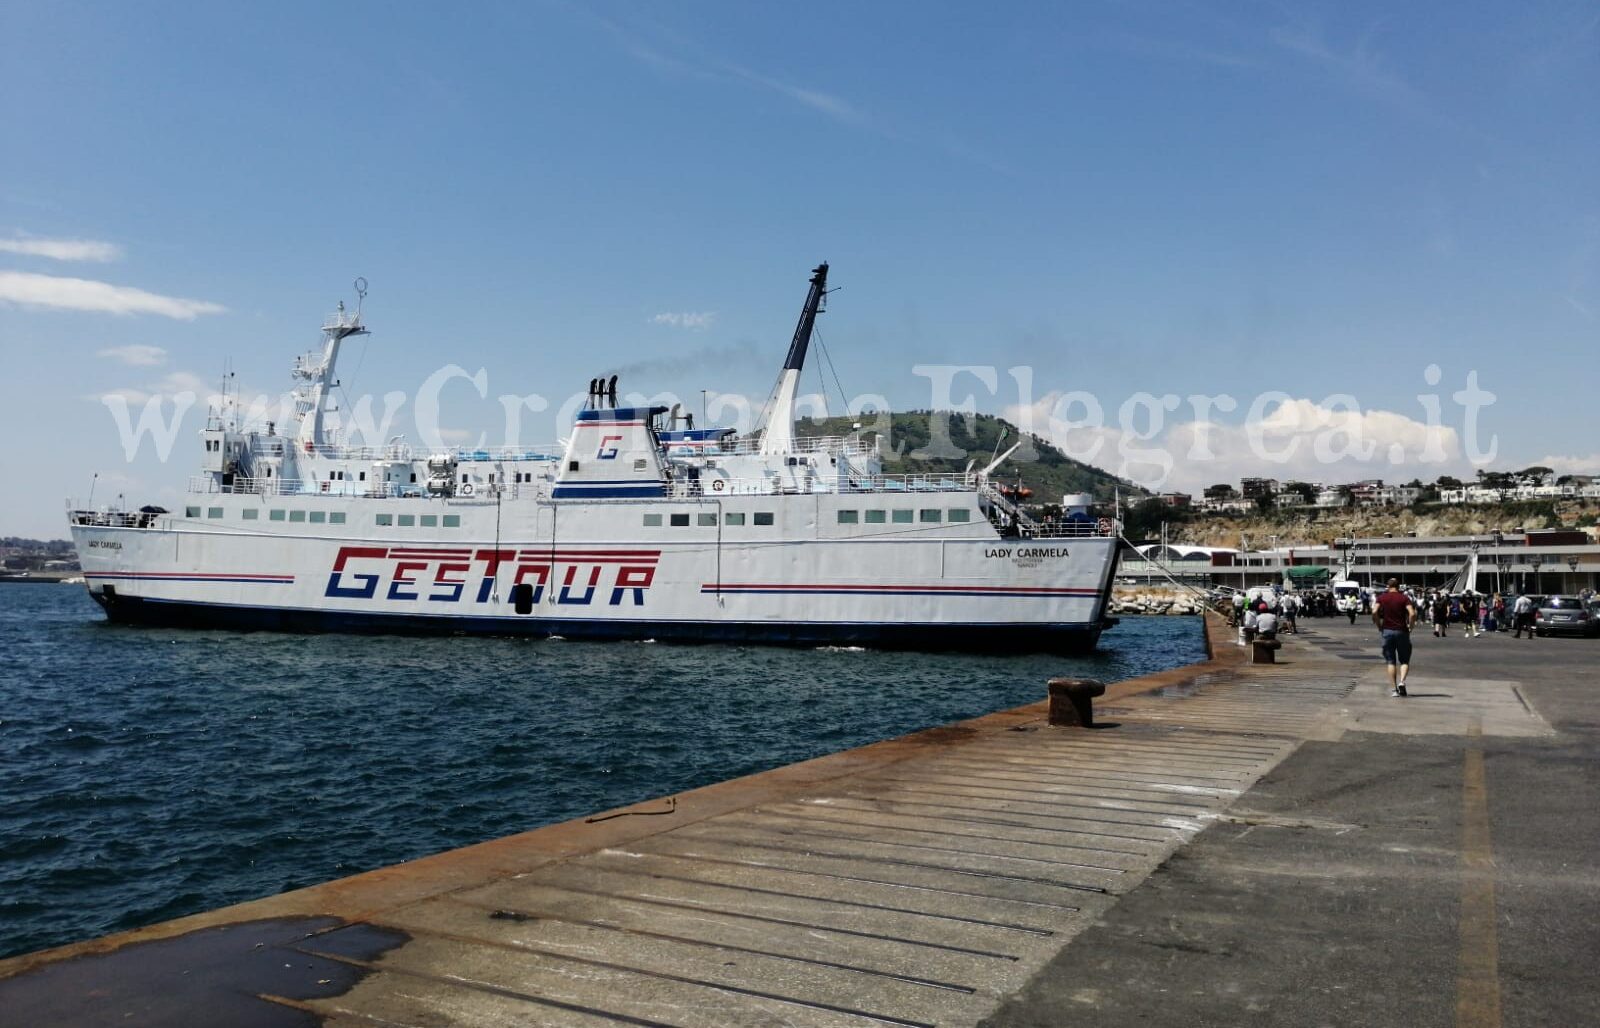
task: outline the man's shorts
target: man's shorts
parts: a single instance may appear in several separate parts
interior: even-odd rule
[[[1412,645],[1409,632],[1404,630],[1386,629],[1382,631],[1382,651],[1386,664],[1409,664],[1412,652]]]

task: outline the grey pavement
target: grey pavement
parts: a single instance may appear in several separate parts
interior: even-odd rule
[[[1600,677],[1600,640],[1417,635],[1408,699],[1389,698],[1371,623],[1318,620],[1283,652],[1292,665],[1297,651],[1316,648],[1367,669],[1355,689],[1293,753],[1243,794],[1228,812],[1112,906],[983,1023],[997,1028],[1072,1025],[1465,1025],[1570,1026],[1600,1024]]]

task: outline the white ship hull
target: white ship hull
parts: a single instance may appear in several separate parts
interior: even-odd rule
[[[1016,446],[978,472],[884,475],[877,437],[796,438],[793,428],[795,394],[809,338],[826,292],[827,264],[815,268],[800,322],[758,432],[740,439],[732,428],[695,428],[677,407],[620,405],[616,377],[591,379],[588,397],[562,447],[414,452],[398,438],[381,448],[343,446],[326,424],[341,341],[366,332],[360,312],[341,308],[324,323],[322,349],[295,360],[295,422],[287,433],[240,424],[236,408],[213,410],[202,434],[204,461],[181,510],[71,509],[69,517],[88,589],[113,620],[132,623],[278,630],[480,634],[1032,651],[1090,649],[1100,636],[1116,558],[1115,524],[1078,508],[1050,523],[1036,522],[1016,504],[1026,491],[998,486],[989,478]]]
[[[449,532],[413,527],[371,530],[380,503],[325,497],[213,496],[197,518],[161,516],[145,527],[73,526],[87,586],[112,620],[133,623],[281,630],[483,634],[959,649],[1072,651],[1092,647],[1100,634],[1116,546],[1112,538],[1001,539],[987,521],[933,526],[839,525],[836,511],[881,503],[883,498],[824,495],[691,500],[501,503],[497,544],[495,503],[453,501],[428,505],[460,520]],[[646,513],[660,513],[666,528],[641,528]],[[772,513],[773,525],[754,526],[756,513]],[[962,494],[937,497],[944,506],[963,502]],[[673,513],[686,514],[690,525],[671,527]],[[334,512],[345,514],[343,526],[326,524]],[[729,526],[729,514],[745,514],[743,525]],[[913,497],[905,503],[924,507],[935,500]]]

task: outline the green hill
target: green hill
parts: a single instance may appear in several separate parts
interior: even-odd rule
[[[1003,451],[1023,437],[1014,425],[991,415],[948,414],[948,442],[961,453],[941,455],[930,451],[932,411],[889,414],[889,429],[881,444],[885,474],[961,473],[971,461],[976,470],[988,465],[997,447]],[[1023,460],[1023,450],[996,470],[996,476],[1012,483],[1020,476],[1023,484],[1033,490],[1033,503],[1059,503],[1062,495],[1069,493],[1091,493],[1099,500],[1109,501],[1119,488],[1124,501],[1147,495],[1146,491],[1103,470],[1068,457],[1051,444],[1035,437],[1027,438],[1036,459]],[[817,420],[804,419],[796,423],[796,433],[806,437],[849,434],[854,419],[840,417]],[[864,414],[860,419],[863,437],[881,436],[882,415]]]

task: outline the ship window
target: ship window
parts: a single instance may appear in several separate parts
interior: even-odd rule
[[[725,515],[725,524],[731,526],[744,526],[746,519],[746,515],[742,512],[727,512]]]
[[[488,478],[488,483],[491,485],[495,483],[495,473],[489,473]]]
[[[913,512],[908,509],[896,509],[891,512],[891,519],[893,523],[900,524],[910,524],[913,520]]]
[[[837,513],[837,520],[839,524],[855,524],[859,523],[859,512],[856,510],[839,510]]]
[[[698,525],[702,527],[715,527],[717,524],[717,515],[714,513],[699,513],[697,519]]]
[[[285,520],[285,511],[281,509],[272,509],[269,513],[269,519],[272,521],[276,521],[280,522]]]
[[[772,526],[774,522],[774,517],[772,512],[755,512],[753,516],[753,524],[756,526]]]
[[[415,472],[411,472],[409,480],[412,483],[416,483],[417,479],[417,476]]]
[[[186,507],[185,516],[189,518],[199,518],[201,515],[201,508],[196,506],[189,506],[191,507]]]
[[[460,516],[453,514],[442,515],[442,526],[446,528],[460,528]]]
[[[463,473],[461,477],[461,481],[464,485],[470,481],[470,477],[468,473]]]
[[[221,519],[224,515],[223,508],[219,507],[210,507],[207,511],[207,517],[213,519]]]
[[[939,523],[942,519],[942,511],[938,509],[921,509],[919,513],[919,520],[924,523]]]
[[[865,523],[870,524],[884,524],[887,519],[887,512],[881,509],[875,510],[870,509],[865,512]]]
[[[377,526],[384,527],[392,526],[393,522],[393,514],[377,514],[375,517],[375,523]]]
[[[359,481],[366,481],[367,473],[364,471],[359,472]]]
[[[400,514],[397,519],[398,527],[413,527],[415,519],[414,516],[409,514]]]
[[[952,523],[966,523],[970,522],[970,509],[966,508],[950,508],[948,512],[947,520]]]
[[[306,519],[306,512],[303,510],[291,510],[289,513],[289,521],[292,523],[303,523]]]
[[[310,511],[309,521],[312,523],[325,523],[326,517],[326,512],[322,511]]]
[[[569,461],[568,466],[568,472],[577,472],[579,469],[579,461]]]
[[[272,477],[273,471],[271,467],[267,467],[265,477],[270,478]]]
[[[259,517],[259,509],[255,508],[246,508],[241,511],[241,515],[244,520],[257,520]]]
[[[679,514],[675,513],[670,515],[670,523],[672,527],[687,527],[690,522],[688,513]]]
[[[647,463],[646,459],[641,458],[634,461],[633,470],[637,472],[642,472],[647,470]]]
[[[420,527],[437,527],[437,515],[420,515],[419,522]]]
[[[331,512],[329,515],[329,524],[346,524],[346,514],[343,512]]]
[[[660,527],[662,524],[662,515],[658,513],[652,514],[648,513],[643,515],[642,523],[644,527]]]

